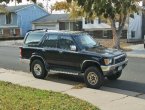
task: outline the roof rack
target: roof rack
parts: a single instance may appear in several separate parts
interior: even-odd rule
[[[33,30],[29,30],[26,32],[36,31],[43,30],[41,31],[46,31],[47,33],[48,29],[35,29]]]

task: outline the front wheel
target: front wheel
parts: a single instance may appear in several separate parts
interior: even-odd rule
[[[44,79],[46,77],[47,73],[47,72],[44,65],[42,61],[38,60],[34,60],[31,65],[31,69],[34,77],[40,79]]]
[[[108,76],[107,77],[108,80],[116,80],[121,76],[122,72],[121,70],[120,72],[118,72],[115,74]]]
[[[84,76],[84,80],[87,86],[87,87],[92,88],[98,89],[102,86],[104,81],[104,77],[101,71],[96,67],[90,67],[86,69]]]

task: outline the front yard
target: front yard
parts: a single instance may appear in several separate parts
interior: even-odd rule
[[[49,91],[40,90],[27,87],[22,87],[18,85],[13,85],[15,84],[0,81],[0,110],[99,110],[99,109],[92,105],[86,102],[70,96],[68,95],[63,94],[55,92]]]

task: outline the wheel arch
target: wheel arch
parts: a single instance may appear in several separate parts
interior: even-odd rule
[[[102,72],[101,66],[100,66],[99,62],[90,60],[87,60],[83,62],[81,68],[81,72],[84,73],[87,68],[93,66],[95,66]]]
[[[44,59],[44,58],[38,55],[33,55],[30,59],[30,73],[31,71],[31,65],[34,60],[40,60],[44,65],[46,70],[48,71],[48,65]]]

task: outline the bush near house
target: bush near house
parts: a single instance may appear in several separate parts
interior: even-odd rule
[[[0,110],[99,110],[99,109],[92,105],[86,102],[70,96],[68,95],[63,94],[55,92],[49,91],[40,90],[27,87],[22,87],[18,85],[10,84],[12,83],[2,82],[0,80]]]

